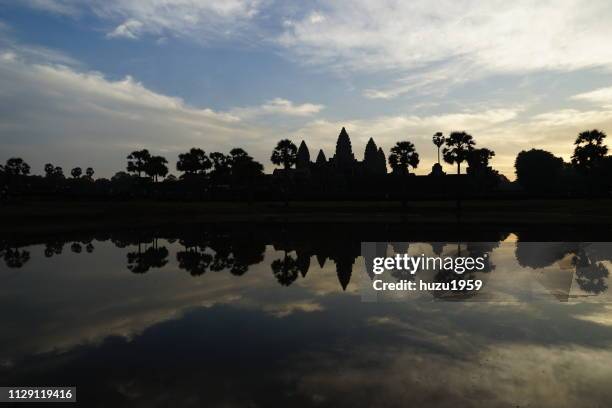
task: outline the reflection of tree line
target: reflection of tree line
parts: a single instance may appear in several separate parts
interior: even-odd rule
[[[181,247],[176,253],[176,262],[179,269],[184,270],[193,276],[200,276],[208,272],[228,271],[237,277],[245,274],[251,266],[263,262],[266,244],[272,244],[274,249],[284,254],[271,261],[271,271],[280,285],[289,286],[301,276],[305,278],[311,266],[313,256],[322,269],[328,259],[334,262],[338,281],[344,290],[350,282],[354,263],[361,254],[360,230],[349,226],[332,226],[324,232],[317,226],[310,227],[274,225],[255,225],[227,227],[218,225],[206,225],[189,228],[163,229],[74,235],[69,238],[56,237],[44,239],[44,257],[52,257],[61,254],[67,244],[73,254],[92,253],[95,249],[93,241],[109,241],[119,248],[131,248],[126,257],[127,267],[131,272],[140,274],[168,265],[170,254],[166,246],[159,244],[161,238],[171,244],[177,242]],[[575,272],[575,279],[580,288],[589,293],[598,294],[607,290],[609,273],[605,261],[612,261],[612,249],[606,247],[576,243],[541,243],[535,246],[525,241],[534,241],[533,237],[523,231],[516,245],[515,257],[521,266],[538,269],[553,265],[569,255]],[[433,253],[439,255],[479,257],[492,252],[507,235],[489,230],[486,236],[480,235],[479,239],[488,242],[434,242],[430,244]],[[40,242],[32,242],[0,240],[0,255],[8,268],[22,268],[31,258],[30,251],[22,247]],[[473,279],[472,274],[457,275],[451,271],[438,271],[434,278],[435,282],[447,282],[458,279]],[[394,242],[389,244],[394,253],[406,253],[409,248],[406,242]],[[380,241],[376,247],[376,256],[386,256],[389,245]],[[413,276],[394,271],[392,274],[396,280],[413,278]],[[389,232],[383,227],[377,237],[384,236]],[[495,266],[489,261],[487,272],[494,270]],[[178,240],[167,237],[179,237]]]
[[[612,245],[605,243],[584,243],[562,242],[529,242],[529,237],[524,241],[517,242],[515,256],[521,266],[536,269],[544,268],[560,262],[569,255],[575,274],[575,281],[583,291],[593,294],[599,294],[605,292],[608,288],[609,269],[604,262],[612,262]]]

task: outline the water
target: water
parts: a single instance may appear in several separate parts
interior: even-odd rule
[[[123,228],[102,233],[42,231],[3,238],[0,272],[0,385],[76,385],[78,402],[84,406],[288,406],[561,407],[607,407],[612,399],[612,305],[608,291],[610,261],[609,246],[565,243],[531,245],[525,241],[525,232],[508,228],[437,230],[386,225],[351,226],[328,224],[290,225],[211,224],[146,228]],[[486,292],[472,296],[446,298],[426,293],[405,297],[384,293],[373,301],[364,294],[365,260],[360,255],[361,241],[381,241],[390,237],[397,241],[384,250],[451,253],[458,250],[487,253],[493,267],[484,274]],[[548,234],[562,240],[563,232],[553,231]],[[428,244],[443,237],[448,242]],[[477,247],[467,242],[488,242]]]

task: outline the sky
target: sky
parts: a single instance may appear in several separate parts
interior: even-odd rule
[[[520,151],[539,147],[569,160],[577,133],[594,127],[612,133],[612,3],[607,0],[501,1],[441,0],[437,1],[353,0],[318,1],[230,0],[0,0],[0,162],[14,156],[22,157],[40,174],[46,162],[68,168],[93,166],[97,176],[108,177],[125,168],[125,158],[132,150],[144,148],[168,158],[173,174],[177,155],[195,146],[210,152],[242,147],[271,171],[270,154],[278,139],[305,140],[314,159],[320,148],[331,158],[340,128],[346,126],[357,158],[361,161],[367,140],[371,137],[387,152],[397,141],[412,140],[422,160],[415,173],[428,174],[436,160],[436,149],[430,138],[436,132],[466,131],[474,136],[477,145],[496,151],[492,165],[512,180],[514,159]]]

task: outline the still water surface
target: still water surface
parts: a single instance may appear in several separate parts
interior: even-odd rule
[[[492,267],[485,274],[487,294],[445,299],[428,293],[405,297],[387,294],[374,300],[364,297],[365,261],[360,255],[360,234],[323,233],[320,229],[216,227],[180,229],[69,234],[2,240],[0,271],[0,385],[75,385],[81,406],[326,406],[523,407],[612,407],[612,309],[608,287],[611,247],[567,243],[529,244],[512,232],[484,234],[478,247],[462,241],[393,243],[385,246],[385,251],[450,254],[457,251],[487,253]]]

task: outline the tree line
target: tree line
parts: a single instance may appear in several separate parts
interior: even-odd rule
[[[92,167],[74,167],[66,177],[62,167],[49,163],[44,165],[44,176],[30,176],[31,167],[21,158],[10,158],[0,168],[0,182],[1,196],[5,198],[16,193],[32,193],[77,195],[180,196],[185,193],[202,198],[232,198],[247,195],[285,194],[290,190],[308,189],[322,193],[336,191],[350,192],[368,188],[383,192],[399,180],[397,176],[407,176],[420,165],[420,158],[414,144],[408,140],[399,141],[392,147],[386,160],[391,171],[389,176],[385,167],[379,174],[368,173],[353,156],[352,151],[337,153],[328,161],[321,150],[315,162],[310,162],[310,155],[304,142],[298,147],[287,138],[279,141],[271,152],[270,161],[282,169],[281,177],[264,176],[264,167],[241,148],[234,148],[227,154],[220,152],[207,153],[203,149],[195,147],[178,155],[175,167],[181,176],[169,175],[168,160],[163,156],[151,154],[147,149],[137,150],[127,155],[125,171],[119,171],[110,179],[94,179],[95,171]],[[496,153],[488,148],[477,148],[474,137],[466,132],[453,132],[445,137],[440,131],[433,135],[432,142],[437,150],[437,160],[432,169],[431,176],[443,176],[441,160],[456,167],[456,174],[470,181],[462,187],[482,192],[496,191],[501,184],[512,185],[531,195],[554,194],[588,194],[609,195],[611,186],[612,159],[605,144],[606,134],[598,129],[582,131],[575,140],[573,154],[569,163],[545,150],[535,149],[520,152],[515,161],[516,183],[508,183],[506,178],[491,167],[490,162]],[[367,145],[363,164],[370,158],[385,160],[383,152],[370,140]],[[439,177],[421,179],[418,185],[422,190],[426,185],[450,186]],[[461,168],[466,163],[466,175],[461,175]],[[340,172],[341,165],[353,172]]]

